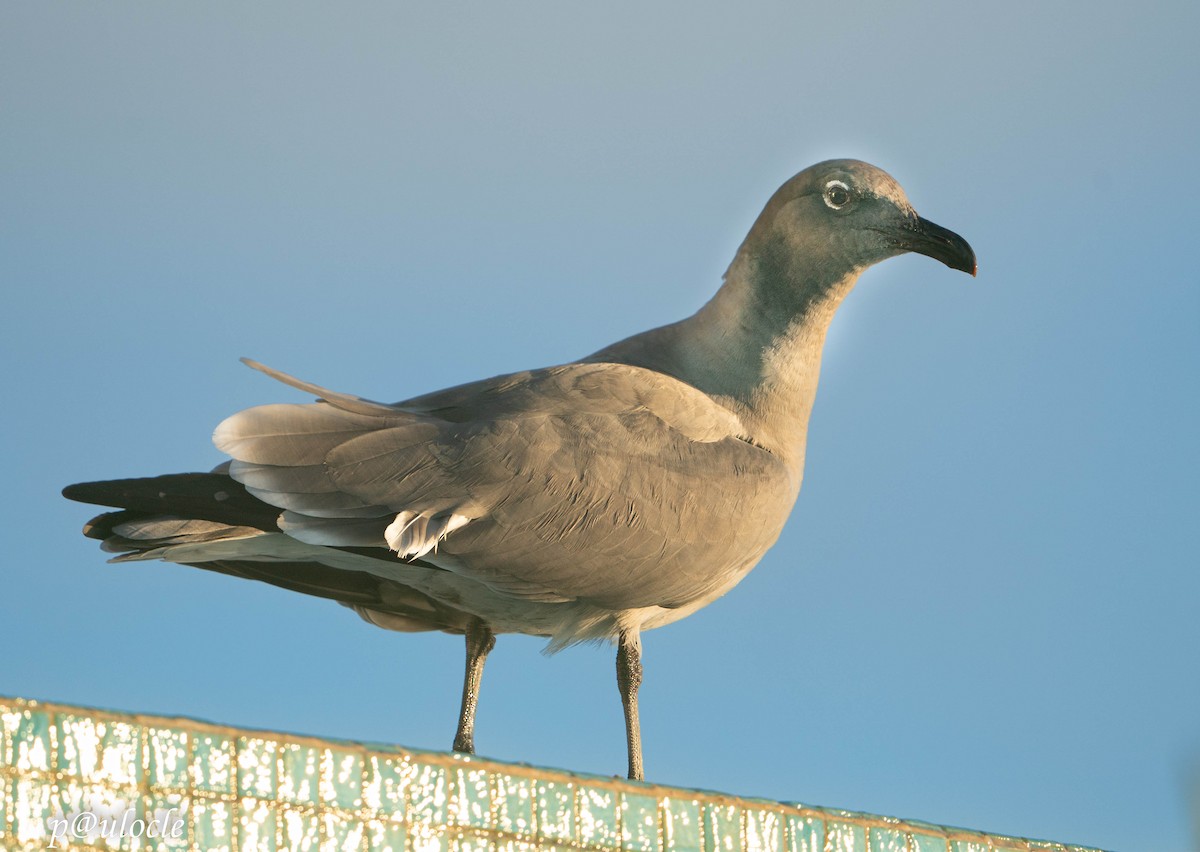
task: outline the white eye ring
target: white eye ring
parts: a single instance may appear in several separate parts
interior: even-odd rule
[[[853,194],[848,185],[840,180],[830,180],[825,184],[823,196],[823,200],[828,207],[835,210],[840,210],[846,207],[853,199]]]

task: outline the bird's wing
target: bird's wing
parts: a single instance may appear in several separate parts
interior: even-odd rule
[[[503,594],[541,600],[583,600],[614,608],[682,604],[709,594],[728,581],[727,572],[757,558],[775,538],[796,492],[787,469],[776,457],[745,440],[738,416],[696,389],[660,373],[625,365],[588,363],[502,376],[388,407],[293,382],[326,400],[318,404],[264,406],[236,414],[217,429],[216,444],[235,459],[229,472],[258,497],[285,510],[280,528],[305,542],[338,546],[384,546],[472,577]]]

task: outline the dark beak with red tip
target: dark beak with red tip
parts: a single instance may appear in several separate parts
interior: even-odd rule
[[[908,219],[903,227],[887,235],[897,248],[922,254],[940,261],[951,268],[975,275],[977,271],[976,255],[970,245],[959,235],[923,218],[918,217],[914,219]]]

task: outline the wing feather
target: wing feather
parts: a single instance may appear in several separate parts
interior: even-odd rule
[[[236,458],[230,473],[264,500],[284,509],[279,528],[300,541],[331,546],[389,547],[405,558],[426,557],[505,594],[545,600],[578,599],[613,608],[680,605],[730,585],[731,572],[746,571],[775,539],[798,488],[786,466],[772,454],[747,442],[739,417],[703,393],[666,375],[627,365],[588,363],[499,377],[390,406],[340,395],[291,379],[288,384],[323,395],[328,403],[263,406],[232,416],[217,429],[217,445]],[[379,509],[382,517],[362,517]]]
[[[325,403],[303,405],[291,404],[272,404],[246,409],[222,421],[214,432],[213,440],[217,448],[238,460],[258,464],[289,466],[320,464],[330,450],[346,440],[380,427],[380,420],[369,416],[344,412]]]

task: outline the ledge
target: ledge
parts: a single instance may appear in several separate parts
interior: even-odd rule
[[[331,740],[224,726],[186,718],[131,714],[0,696],[0,847],[11,850],[44,849],[166,849],[233,852],[294,849],[327,852],[529,852],[564,849],[592,852],[1013,852],[1031,850],[1096,852],[1082,847],[1003,836],[869,814],[675,788],[382,744]],[[106,821],[70,825],[55,818],[87,811]],[[103,827],[123,826],[123,836],[106,839],[96,834]],[[146,838],[146,824],[157,821],[167,836]]]

